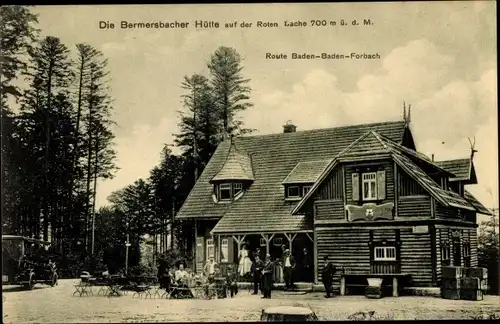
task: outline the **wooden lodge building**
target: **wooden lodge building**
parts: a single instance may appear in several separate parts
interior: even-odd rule
[[[446,161],[435,161],[417,151],[409,125],[407,117],[403,121],[376,123],[296,132],[296,126],[289,124],[284,126],[284,133],[239,137],[221,142],[176,217],[184,227],[185,241],[194,257],[193,267],[197,272],[201,271],[206,260],[211,256],[221,265],[238,263],[238,252],[243,241],[247,243],[251,252],[259,248],[276,259],[281,256],[281,246],[285,244],[299,262],[304,247],[311,251],[315,282],[319,282],[325,255],[338,267],[342,267],[354,274],[408,274],[413,287],[435,287],[439,285],[442,266],[449,265],[477,266],[477,213],[489,214],[488,210],[463,187],[477,183],[473,160],[474,150],[469,158]]]

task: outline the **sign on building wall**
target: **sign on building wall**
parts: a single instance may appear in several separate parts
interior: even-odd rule
[[[413,226],[412,231],[412,233],[417,234],[425,234],[429,232],[428,226],[426,225],[424,226]]]
[[[394,203],[386,203],[378,205],[373,203],[368,203],[361,206],[353,205],[346,205],[345,208],[348,212],[348,221],[354,221],[361,220],[368,221],[380,219],[393,220],[393,213]]]

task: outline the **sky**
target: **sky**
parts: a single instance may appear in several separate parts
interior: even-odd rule
[[[470,157],[469,138],[475,138],[475,165],[479,184],[467,188],[488,207],[498,208],[498,179],[496,2],[445,2],[292,4],[226,4],[178,5],[76,6],[40,6],[35,8],[43,36],[57,36],[72,50],[77,43],[87,43],[102,51],[109,61],[110,93],[114,100],[114,114],[118,171],[113,179],[98,182],[97,207],[106,205],[108,195],[140,178],[147,178],[151,169],[160,162],[160,153],[164,145],[173,143],[173,134],[178,133],[179,111],[183,109],[181,82],[184,76],[200,73],[208,76],[207,61],[218,46],[233,46],[243,57],[243,75],[250,79],[252,108],[240,114],[247,127],[257,129],[256,135],[282,132],[282,125],[290,119],[301,130],[402,119],[404,101],[411,106],[411,127],[418,151],[440,160]],[[307,60],[292,60],[291,53],[333,53],[346,54],[353,53],[378,53],[381,59]],[[175,21],[191,23],[185,29],[120,29],[120,22],[170,22]],[[193,23],[198,20],[219,22],[219,28],[196,29]],[[255,27],[258,21],[279,23],[277,28]],[[285,27],[285,22],[305,21],[308,27]],[[266,53],[286,54],[289,59],[266,59]],[[99,29],[100,21],[116,24],[114,29]],[[328,26],[311,26],[311,20],[326,20]],[[237,21],[237,28],[225,28],[225,23]],[[242,22],[252,22],[252,28],[239,28]],[[363,25],[363,19],[370,19],[371,25]],[[360,23],[356,26],[351,25],[354,19]],[[348,26],[339,25],[342,18]]]

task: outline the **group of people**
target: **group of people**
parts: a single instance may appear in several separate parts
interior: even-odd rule
[[[300,269],[299,275],[303,281],[312,281],[313,272],[311,268],[311,260],[307,249],[303,249],[303,254],[301,260],[301,265],[297,263],[294,257],[286,246],[282,245],[282,254],[280,258],[273,262],[270,254],[266,254],[262,261],[260,249],[257,249],[253,254],[253,261],[250,259],[249,252],[245,244],[239,254],[239,260],[237,272],[230,264],[227,268],[226,274],[222,276],[220,267],[211,256],[204,266],[202,275],[208,283],[207,287],[223,285],[223,291],[227,289],[232,297],[238,293],[238,289],[237,284],[238,280],[247,276],[251,276],[253,280],[253,294],[256,295],[260,292],[263,298],[271,299],[271,293],[276,275],[276,266],[278,265],[282,272],[285,284],[285,290],[291,290],[296,288],[294,282],[297,277],[296,269]],[[188,282],[194,278],[185,268],[185,264],[180,262],[176,271],[172,272],[167,263],[160,258],[158,273],[158,277],[161,288],[169,290],[171,285],[188,287]],[[336,267],[325,257],[322,272],[322,281],[324,285],[326,294],[325,297],[329,298],[333,296],[333,278],[337,271]]]

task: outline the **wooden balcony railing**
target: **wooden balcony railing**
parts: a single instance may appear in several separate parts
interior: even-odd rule
[[[372,261],[371,264],[371,273],[374,274],[395,274],[400,273],[400,266],[399,262],[395,261]]]

